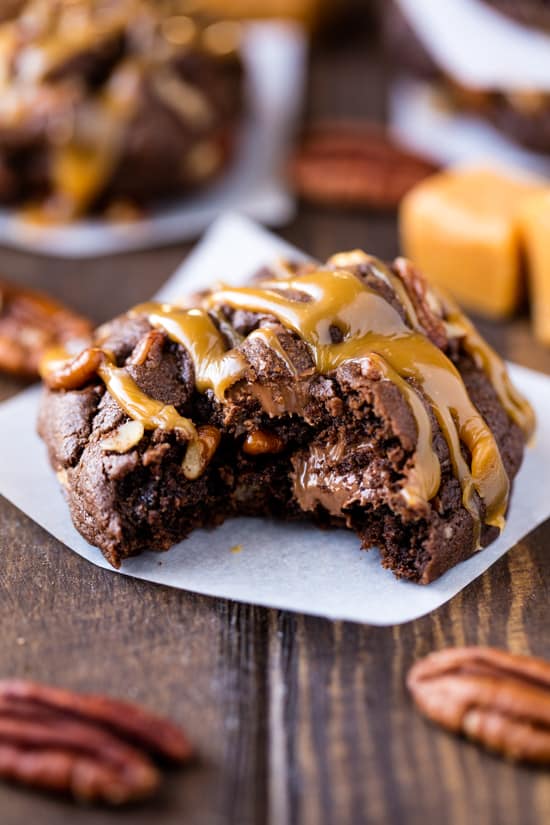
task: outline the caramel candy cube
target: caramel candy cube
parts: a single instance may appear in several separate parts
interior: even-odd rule
[[[531,298],[531,310],[534,333],[537,339],[546,344],[550,344],[550,190],[530,197],[524,204],[521,213],[521,229],[528,267]]]
[[[400,212],[400,230],[404,251],[431,282],[446,289],[469,310],[494,318],[507,316],[516,309],[522,296],[522,259],[519,215],[523,202],[544,188],[538,181],[509,177],[495,170],[480,168],[448,170],[430,177],[413,188],[403,199]]]

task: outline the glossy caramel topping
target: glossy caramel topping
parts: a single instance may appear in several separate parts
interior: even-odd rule
[[[194,425],[189,419],[182,417],[172,405],[167,405],[150,397],[141,390],[133,379],[124,368],[119,368],[106,359],[98,368],[97,372],[111,395],[129,417],[143,424],[144,429],[181,430],[188,439],[193,440],[197,437]]]
[[[417,393],[406,380],[383,359],[379,355],[372,353],[369,357],[377,366],[384,378],[393,382],[408,404],[416,422],[417,428],[417,443],[412,470],[409,475],[408,481],[402,492],[408,505],[412,507],[430,501],[439,491],[441,475],[439,460],[433,449],[433,435],[431,422],[426,408]]]
[[[205,309],[181,309],[167,304],[145,303],[131,310],[130,316],[146,315],[152,327],[164,331],[170,339],[184,347],[189,353],[194,366],[196,387],[201,393],[209,389],[213,390],[218,400],[223,401],[227,389],[243,376],[247,363],[239,351],[232,349],[228,350],[224,339]]]
[[[342,269],[347,269],[367,263],[371,272],[391,288],[396,295],[405,311],[408,322],[414,329],[419,329],[419,323],[416,311],[413,303],[402,280],[386,265],[379,259],[367,254],[362,250],[357,249],[350,252],[338,253],[330,258],[327,262],[329,266]]]
[[[213,293],[205,302],[206,307],[224,305],[235,308],[274,316],[285,326],[297,333],[309,347],[318,372],[325,374],[334,370],[343,363],[376,353],[402,378],[410,380],[419,387],[430,403],[449,447],[453,467],[462,487],[464,504],[478,523],[479,515],[474,489],[485,503],[485,522],[502,528],[508,499],[509,481],[503,465],[498,447],[490,430],[472,403],[456,367],[425,335],[409,327],[394,308],[378,293],[348,270],[321,270],[285,280],[262,282],[261,288],[226,288]],[[471,455],[471,468],[462,455],[461,444],[466,446]],[[334,344],[331,331],[336,327],[341,331],[342,340]],[[296,300],[284,294],[303,293],[310,300]],[[423,466],[421,473],[426,476],[427,470]]]
[[[501,403],[508,415],[520,428],[528,440],[533,436],[536,425],[536,421],[533,409],[527,400],[519,393],[510,380],[506,367],[502,360],[482,337],[471,322],[461,311],[451,297],[446,294],[440,296],[444,308],[447,321],[460,336],[464,350],[468,353],[474,362],[488,377]]]

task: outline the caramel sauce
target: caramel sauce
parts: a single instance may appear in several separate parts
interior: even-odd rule
[[[371,272],[386,284],[396,295],[404,310],[408,321],[412,327],[418,330],[420,325],[414,305],[401,279],[387,266],[380,260],[368,254],[358,249],[350,252],[338,253],[332,256],[328,261],[328,265],[337,268],[344,269],[366,263],[370,268]]]
[[[188,352],[195,370],[195,383],[199,392],[210,390],[223,403],[228,388],[244,377],[248,364],[242,352],[230,346],[212,319],[224,306],[274,317],[285,328],[294,332],[307,345],[318,374],[329,374],[345,363],[369,359],[385,379],[393,383],[406,401],[417,425],[417,440],[413,468],[403,494],[410,507],[427,503],[439,493],[441,470],[433,445],[432,427],[426,401],[433,412],[449,448],[454,474],[461,484],[464,507],[472,514],[478,541],[482,522],[502,529],[509,495],[509,482],[495,438],[471,400],[457,368],[446,355],[423,334],[412,303],[399,277],[374,259],[369,259],[377,275],[394,288],[403,304],[408,321],[374,289],[350,271],[322,269],[299,275],[290,272],[281,279],[262,281],[258,287],[223,287],[206,296],[199,308],[188,309],[154,302],[137,305],[129,317],[146,316],[151,326],[163,332]],[[183,429],[192,443],[197,437],[192,423],[178,414],[174,407],[155,401],[142,392],[124,368],[117,368],[108,356],[97,371],[111,394],[130,417],[143,423],[145,428]],[[449,326],[458,327],[465,349],[488,376],[509,416],[529,435],[534,427],[533,415],[527,403],[512,387],[503,364],[454,305],[442,298]],[[258,337],[282,360],[295,380],[297,373],[274,329],[269,326],[256,329],[248,338]],[[354,259],[338,257],[331,260],[332,265],[353,264]]]
[[[111,361],[106,359],[98,368],[97,372],[110,394],[129,417],[143,424],[144,429],[181,430],[191,442],[196,439],[196,430],[193,424],[189,419],[182,417],[172,405],[167,405],[150,397],[142,391],[125,369],[116,367]]]
[[[510,417],[522,430],[528,440],[533,434],[536,424],[533,410],[529,403],[519,394],[510,381],[506,368],[502,360],[483,338],[449,295],[432,286],[431,290],[437,298],[443,309],[446,320],[445,325],[454,335],[458,334],[461,339],[463,348],[470,356],[478,368],[486,373],[502,405]],[[360,250],[344,253],[340,253],[330,258],[328,264],[343,268],[367,263],[375,275],[383,280],[396,294],[405,310],[410,325],[417,331],[421,329],[414,306],[401,279],[379,260]]]
[[[532,438],[536,425],[536,421],[533,409],[526,399],[516,390],[511,381],[503,361],[482,337],[471,322],[461,311],[451,297],[446,294],[440,296],[445,312],[447,322],[460,332],[462,339],[462,346],[476,364],[488,377],[502,405],[511,419],[519,426],[528,440]]]
[[[181,309],[167,304],[145,303],[131,310],[130,316],[146,315],[152,327],[164,331],[170,339],[184,347],[189,353],[194,366],[196,387],[201,392],[211,389],[218,400],[223,401],[227,389],[245,374],[247,363],[240,351],[227,348],[223,337],[208,314],[204,309]]]
[[[414,468],[411,472],[407,485],[402,492],[408,505],[412,507],[428,502],[437,494],[440,486],[441,473],[439,460],[433,449],[432,442],[433,435],[431,421],[425,406],[420,399],[417,393],[405,379],[382,358],[373,353],[369,357],[376,365],[385,379],[393,382],[406,401],[414,417],[417,427],[417,443],[414,461]]]
[[[474,489],[485,503],[485,523],[503,527],[509,491],[509,483],[494,436],[472,403],[458,371],[449,359],[423,334],[409,328],[395,309],[380,295],[351,272],[321,270],[281,281],[262,282],[261,288],[226,288],[213,293],[205,302],[205,307],[227,305],[233,308],[275,316],[286,327],[297,333],[309,347],[318,372],[324,375],[346,362],[359,359],[373,353],[381,357],[401,378],[410,380],[420,388],[431,405],[448,445],[455,474],[461,483],[464,505],[479,524],[479,509],[474,493]],[[311,300],[298,301],[287,298],[284,293],[289,291],[305,293]],[[330,331],[332,327],[338,327],[344,336],[341,342],[333,344]],[[465,445],[471,455],[471,468],[462,455],[461,444]],[[427,475],[426,467],[421,467],[422,477]]]
[[[101,148],[80,146],[72,143],[54,152],[52,167],[52,180],[55,191],[65,205],[67,214],[63,215],[63,219],[76,217],[85,211],[98,194],[113,166],[114,154],[111,145]]]

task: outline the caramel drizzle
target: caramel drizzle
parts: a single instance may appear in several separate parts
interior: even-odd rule
[[[327,260],[328,265],[335,268],[346,269],[363,264],[368,264],[373,274],[387,285],[395,294],[404,309],[409,324],[417,331],[421,331],[417,314],[412,301],[402,280],[387,266],[381,260],[369,255],[360,249],[349,252],[337,253]]]
[[[180,430],[191,443],[197,439],[197,433],[194,425],[190,420],[179,415],[174,406],[165,404],[152,398],[143,392],[124,368],[120,368],[107,358],[98,367],[97,372],[112,397],[130,418],[143,424],[145,429]]]
[[[509,377],[505,364],[493,349],[482,337],[471,322],[461,311],[458,306],[449,295],[438,293],[444,309],[447,322],[461,335],[463,348],[470,356],[478,368],[482,370],[488,377],[502,405],[510,417],[520,428],[528,439],[532,438],[536,425],[536,418],[532,407],[513,385]]]
[[[152,398],[142,391],[124,367],[117,367],[111,354],[107,350],[96,347],[86,350],[76,358],[89,353],[93,358],[92,364],[85,363],[77,369],[76,374],[74,368],[75,360],[62,345],[49,348],[40,365],[40,374],[46,382],[53,375],[61,379],[60,385],[64,385],[64,389],[74,389],[86,382],[93,373],[97,373],[105,385],[109,393],[130,418],[140,422],[145,429],[180,430],[190,441],[197,438],[196,428],[190,420],[179,415],[174,406],[163,403]],[[67,382],[66,377],[61,373],[72,365],[71,380]]]
[[[318,372],[326,374],[346,362],[362,358],[372,353],[378,354],[402,379],[410,380],[420,388],[432,407],[449,448],[454,471],[461,484],[464,504],[478,525],[480,521],[479,507],[474,494],[474,489],[485,503],[485,523],[502,528],[508,499],[509,483],[497,445],[491,432],[472,403],[456,367],[425,335],[409,328],[397,311],[381,296],[350,271],[320,271],[284,280],[263,282],[260,288],[226,288],[213,293],[205,302],[205,308],[227,304],[233,308],[274,316],[286,327],[297,333],[309,347]],[[306,293],[310,301],[296,301],[285,296],[288,291]],[[332,343],[330,330],[336,326],[343,334],[342,342]],[[462,455],[461,442],[467,447],[471,455],[471,469]],[[427,476],[426,468],[422,467],[422,475]]]
[[[382,358],[373,353],[367,357],[374,362],[385,379],[391,381],[397,388],[406,401],[415,419],[417,427],[417,443],[413,468],[410,473],[407,486],[402,489],[402,493],[408,506],[414,507],[430,501],[439,491],[441,474],[439,460],[433,449],[432,442],[432,425],[426,408],[415,391],[407,381]]]
[[[531,406],[512,384],[503,361],[484,339],[450,295],[431,285],[431,290],[441,303],[446,321],[445,325],[452,330],[451,338],[458,333],[462,341],[463,348],[470,356],[478,368],[486,374],[507,414],[520,428],[528,439],[532,437],[536,424],[534,412]],[[343,268],[368,262],[373,273],[383,280],[392,288],[404,308],[409,322],[414,329],[421,332],[421,326],[415,309],[401,278],[379,260],[360,250],[336,254],[329,259],[328,264]]]
[[[200,393],[209,389],[213,391],[218,400],[223,401],[227,389],[244,375],[247,365],[245,358],[238,350],[227,348],[223,337],[207,312],[203,309],[184,310],[168,304],[160,304],[152,302],[139,305],[130,312],[130,317],[146,315],[152,328],[163,330],[169,338],[186,349],[191,357],[195,372],[195,384]]]
[[[429,502],[439,491],[441,467],[433,446],[432,425],[422,398],[428,401],[447,442],[454,472],[461,485],[464,506],[471,513],[479,541],[481,518],[478,496],[485,503],[483,522],[502,528],[509,495],[509,482],[494,436],[473,404],[457,369],[444,353],[422,333],[415,310],[400,278],[374,259],[369,259],[378,275],[396,291],[405,308],[408,324],[391,304],[349,270],[321,270],[277,280],[263,281],[259,287],[224,287],[210,294],[198,308],[188,310],[168,304],[146,303],[133,308],[129,316],[146,316],[151,326],[162,331],[189,353],[195,370],[195,384],[200,393],[210,389],[221,403],[228,389],[245,375],[248,365],[243,353],[230,347],[210,316],[224,306],[271,316],[298,335],[309,348],[317,372],[327,374],[349,361],[371,359],[385,379],[393,382],[407,402],[417,424],[417,441],[413,469],[403,495],[410,505]],[[126,372],[107,357],[97,371],[114,398],[130,417],[142,422],[146,428],[184,429],[191,441],[197,437],[193,425],[174,409],[146,396]],[[503,364],[454,305],[444,299],[449,324],[459,325],[465,349],[487,373],[508,414],[530,435],[534,424],[528,403],[512,388]],[[272,327],[261,327],[248,337],[260,337],[284,362],[295,379],[296,372]],[[464,444],[472,458],[470,466],[461,451]],[[341,340],[333,342],[334,327],[340,330]],[[296,300],[297,293],[306,300]],[[343,262],[336,258],[333,265]]]

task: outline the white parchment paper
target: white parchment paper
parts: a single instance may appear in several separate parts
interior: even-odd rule
[[[550,377],[513,365],[512,378],[536,407],[539,423],[536,446],[528,452],[516,484],[506,530],[497,542],[426,587],[398,581],[380,566],[377,551],[361,552],[357,539],[343,530],[325,532],[309,525],[285,525],[259,519],[233,519],[213,531],[196,531],[190,538],[163,555],[148,553],[124,563],[121,573],[195,592],[261,605],[379,625],[391,625],[411,620],[439,607],[477,577],[527,533],[550,516],[550,499],[547,482],[550,463]],[[99,566],[108,567],[98,550],[90,546],[73,527],[58,483],[46,460],[45,448],[34,432],[40,390],[35,387],[0,405],[0,493],[70,548]],[[258,267],[281,255],[294,257],[302,255],[265,230],[238,216],[229,216],[218,221],[164,289],[161,297],[168,299],[220,279],[237,284],[247,279]],[[231,552],[236,545],[242,545],[241,552]]]
[[[100,218],[80,221],[60,227],[41,227],[20,219],[15,211],[0,209],[0,243],[29,251],[69,258],[84,258],[152,247],[171,242],[197,237],[218,216],[228,210],[240,212],[272,226],[280,226],[292,218],[295,208],[294,199],[285,181],[285,165],[288,148],[300,110],[304,92],[307,43],[303,30],[296,25],[276,22],[247,24],[243,50],[247,73],[248,115],[241,130],[236,158],[220,179],[206,189],[165,207],[156,209],[143,219],[127,223],[113,223]]]
[[[442,100],[441,96],[430,84],[403,77],[393,85],[390,98],[390,126],[393,133],[404,145],[434,159],[444,166],[468,163],[481,163],[501,166],[505,170],[523,170],[529,173],[550,177],[550,155],[530,151],[513,142],[482,118],[452,109]]]
[[[518,23],[493,9],[481,0],[396,0],[426,49],[435,59],[436,63],[450,75],[470,87],[512,90],[550,90],[550,35]]]

